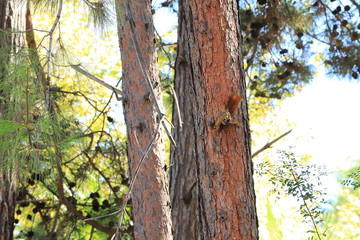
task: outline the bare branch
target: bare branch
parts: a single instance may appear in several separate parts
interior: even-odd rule
[[[271,147],[274,143],[278,141],[282,138],[289,134],[292,130],[290,130],[288,131],[275,139],[272,141],[266,144],[261,148],[253,154],[252,154],[251,158],[253,158],[263,151]]]
[[[94,217],[90,218],[87,218],[83,220],[83,221],[87,222],[86,221],[99,219],[111,216],[116,214],[120,212],[122,210],[118,209],[120,210],[117,210],[114,212],[104,215]]]
[[[171,63],[171,58],[169,54],[164,48],[163,40],[162,39],[160,35],[156,29],[155,28],[155,32],[159,39],[159,44],[161,49],[164,53],[168,59],[170,68],[174,69],[174,67]]]
[[[76,217],[84,221],[86,218],[81,211],[78,211],[76,207],[66,198],[64,189],[63,180],[64,174],[62,170],[61,165],[62,157],[58,147],[55,147],[57,161],[56,166],[58,173],[58,178],[57,182],[58,188],[58,197],[60,201],[60,203],[65,205],[68,210],[69,211],[73,213]],[[93,227],[97,229],[110,235],[110,236],[114,234],[114,230],[110,228],[104,226],[97,222],[93,220],[87,220],[86,222]]]
[[[63,4],[63,0],[60,0],[59,3],[59,8],[54,22],[48,34],[49,38],[49,46],[47,60],[47,73],[46,90],[45,94],[46,102],[46,107],[45,112],[48,111],[50,111],[50,107],[52,106],[51,102],[50,93],[50,67],[52,52],[53,38],[53,34],[57,25],[59,24],[60,19],[62,11]]]
[[[78,72],[95,81],[105,87],[112,90],[117,94],[122,94],[122,91],[119,89],[107,83],[103,80],[95,76],[84,69],[79,66],[81,65],[74,65],[70,64],[70,65],[74,70]]]
[[[16,204],[29,203],[38,203],[50,201],[55,201],[52,199],[31,199],[29,200],[24,200],[16,201]]]
[[[168,85],[163,88],[163,90],[164,90],[168,88],[170,88],[173,96],[174,98],[174,100],[176,108],[177,114],[179,119],[178,120],[179,124],[179,128],[182,129],[183,122],[181,116],[179,104],[178,100],[177,95],[174,89],[171,85]]]

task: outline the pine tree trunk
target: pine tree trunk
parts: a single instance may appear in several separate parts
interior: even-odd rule
[[[123,78],[122,82],[123,96],[123,104],[125,120],[127,131],[127,147],[130,170],[132,177],[141,157],[145,151],[155,132],[160,121],[160,117],[155,106],[155,100],[150,91],[150,87],[143,76],[135,48],[129,21],[133,21],[135,30],[136,38],[139,44],[141,57],[143,58],[146,71],[149,76],[156,95],[156,100],[161,103],[161,93],[157,63],[157,58],[153,23],[151,9],[151,2],[146,0],[129,1],[133,20],[130,18],[124,5],[127,1],[118,1],[118,10],[119,34],[121,53]],[[160,239],[164,240],[172,238],[171,229],[170,200],[166,175],[163,134],[163,130],[160,130],[149,152],[140,169],[131,195],[133,216],[134,220],[134,234],[136,239]]]
[[[3,169],[0,169],[0,240],[8,240],[13,239],[14,223],[15,218],[16,192],[17,182],[16,175],[17,177],[16,169],[13,171],[8,171],[4,172]],[[5,31],[11,30],[24,31],[25,29],[25,15],[26,5],[25,1],[20,3],[14,0],[0,0],[0,30]],[[23,37],[19,34],[10,34],[5,32],[1,32],[0,43],[0,50],[1,54],[0,61],[0,83],[6,71],[5,65],[9,64],[11,54],[15,53],[24,46]],[[11,94],[1,90],[0,95],[1,99],[0,102],[0,119],[6,119],[6,102],[10,95]],[[1,162],[5,159],[0,159]]]
[[[25,30],[25,15],[26,5],[25,1],[20,2],[13,0],[0,0],[0,31],[0,50],[1,54],[0,61],[0,83],[6,71],[5,65],[9,64],[11,54],[16,53],[18,49],[22,48],[24,45],[23,37],[19,34],[10,34],[4,31],[10,30],[23,31]],[[10,171],[5,172],[0,168],[0,240],[8,240],[13,239],[14,222],[14,218],[16,202],[16,194],[17,180],[16,178],[17,174],[14,168],[14,172]],[[6,119],[6,102],[9,98],[10,94],[1,90],[0,95],[1,98],[0,103],[0,119]],[[4,159],[0,159],[0,161],[4,161]]]
[[[253,173],[250,151],[250,136],[246,100],[242,103],[238,112],[232,117],[240,122],[242,126],[229,125],[223,126],[218,130],[211,128],[217,117],[225,109],[229,98],[232,94],[239,95],[246,99],[246,92],[242,61],[240,41],[240,33],[237,1],[233,0],[220,1],[182,0],[179,5],[178,55],[176,67],[175,88],[180,103],[181,113],[184,120],[183,129],[179,129],[175,112],[174,121],[176,132],[175,136],[178,146],[172,153],[171,190],[174,232],[174,239],[258,239],[258,226],[256,212]]]

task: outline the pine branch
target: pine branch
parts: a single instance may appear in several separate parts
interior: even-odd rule
[[[86,218],[81,211],[78,211],[74,205],[70,202],[68,200],[65,196],[64,185],[63,181],[64,173],[63,173],[61,165],[62,159],[61,153],[57,146],[55,148],[56,155],[57,161],[56,166],[58,173],[58,182],[57,180],[59,198],[60,202],[66,206],[66,208],[80,219],[84,221]],[[114,234],[115,231],[100,224],[93,220],[88,220],[85,222],[97,229],[110,235],[110,236]]]

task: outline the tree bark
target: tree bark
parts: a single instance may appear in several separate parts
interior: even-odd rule
[[[20,3],[14,0],[0,0],[0,50],[1,54],[0,61],[0,82],[3,81],[3,78],[6,73],[6,66],[11,60],[11,54],[15,53],[24,46],[24,39],[20,33],[15,34],[11,34],[5,31],[12,30],[21,31],[25,30],[25,15],[26,5],[25,1]],[[6,172],[0,169],[0,240],[8,240],[13,239],[14,221],[17,181],[17,174],[15,169]],[[0,92],[0,96],[3,100],[0,100],[0,119],[6,119],[6,100],[7,102],[12,94],[1,90]],[[0,161],[4,161],[4,159],[0,159]]]
[[[173,215],[174,239],[258,239],[258,225],[256,213],[253,173],[250,150],[250,135],[246,100],[241,104],[240,111],[232,116],[236,121],[240,122],[242,126],[229,125],[221,127],[218,131],[212,128],[217,116],[225,110],[229,97],[233,94],[239,95],[246,99],[246,92],[240,44],[240,32],[237,1],[233,0],[222,1],[218,0],[205,1],[199,0],[181,0],[179,6],[178,53],[176,66],[175,89],[179,98],[179,103],[184,123],[183,130],[179,129],[176,113],[174,113],[175,137],[178,147],[171,153],[171,191]]]
[[[141,157],[147,146],[153,137],[161,118],[155,106],[155,101],[161,102],[161,93],[157,60],[153,22],[152,18],[150,1],[145,0],[129,1],[132,16],[131,17],[125,5],[127,1],[122,1],[118,0],[119,37],[121,52],[123,78],[122,82],[123,96],[123,105],[127,134],[127,149],[131,175],[134,177],[134,173]],[[163,134],[163,130],[160,130],[156,137],[151,149],[141,167],[136,180],[131,194],[134,223],[134,235],[136,239],[172,239],[171,228],[170,200],[166,175]],[[134,46],[134,39],[131,34],[135,34],[140,50],[138,53],[143,60],[145,70],[150,79],[155,95],[156,100],[151,93],[150,84],[147,84],[145,77],[142,73],[137,52]],[[130,26],[130,22],[134,26],[135,33]]]

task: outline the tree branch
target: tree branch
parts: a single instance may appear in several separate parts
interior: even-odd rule
[[[272,145],[276,142],[280,140],[282,138],[289,134],[292,130],[290,130],[288,131],[275,139],[272,141],[266,144],[261,148],[258,150],[253,154],[252,154],[251,158],[253,158],[263,151],[271,147],[271,145]]]
[[[95,76],[84,69],[79,66],[81,65],[74,65],[70,64],[70,68],[71,67],[76,71],[95,81],[105,87],[109,89],[114,91],[117,94],[122,94],[122,91],[119,89],[107,83],[103,80]]]
[[[174,89],[171,85],[169,85],[165,86],[162,90],[164,91],[165,89],[170,88],[172,94],[174,98],[174,101],[177,113],[179,119],[178,119],[180,131],[182,128],[183,122],[181,117],[180,108],[178,100],[177,95]]]
[[[26,21],[26,34],[25,32],[27,44],[30,50],[30,54],[31,58],[30,57],[31,64],[34,70],[37,77],[37,78],[43,86],[46,86],[46,76],[43,68],[41,64],[39,55],[38,55],[35,37],[33,26],[31,13],[30,8],[30,1],[27,2]]]
[[[30,199],[28,200],[24,200],[16,201],[16,204],[29,203],[39,203],[49,201],[53,201],[53,199]]]
[[[80,219],[84,221],[86,218],[82,213],[82,212],[77,210],[75,206],[66,199],[64,190],[63,181],[63,177],[64,175],[60,164],[61,160],[61,154],[58,149],[59,148],[55,148],[57,160],[56,166],[58,173],[58,184],[57,182],[58,187],[58,191],[60,202],[66,206],[68,210],[78,217]],[[92,226],[101,231],[106,233],[110,236],[114,234],[115,230],[105,227],[102,225],[93,220],[88,220],[85,222]]]
[[[50,66],[52,53],[53,41],[53,36],[55,29],[59,23],[62,11],[63,4],[63,0],[60,0],[59,3],[59,8],[54,22],[48,34],[49,38],[49,46],[47,58],[47,75],[46,84],[45,99],[46,105],[45,112],[51,112],[51,108],[50,108],[52,105],[51,101],[50,88]]]

